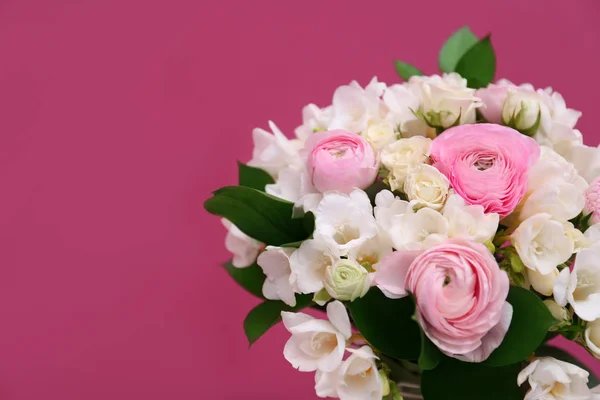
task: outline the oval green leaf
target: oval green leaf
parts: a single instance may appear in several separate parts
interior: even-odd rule
[[[524,392],[517,384],[517,376],[521,369],[519,364],[501,367],[492,367],[477,363],[466,363],[450,358],[444,358],[437,368],[424,371],[421,383],[421,388],[424,398],[430,400],[523,400]]]
[[[454,70],[467,80],[468,86],[475,89],[485,87],[494,80],[496,68],[496,56],[492,45],[490,35],[479,41],[470,48],[460,59]]]
[[[420,70],[413,66],[407,63],[401,62],[403,61],[396,60],[395,63],[396,70],[398,74],[403,80],[407,81],[413,76],[421,76],[424,74]]]
[[[267,184],[273,184],[274,180],[267,172],[259,168],[252,167],[244,164],[238,161],[238,167],[239,185],[248,187],[256,189],[262,191],[264,191]]]
[[[484,363],[491,366],[502,366],[517,363],[526,359],[542,344],[553,322],[552,316],[545,304],[541,301],[539,297],[532,292],[521,287],[511,286],[507,300],[513,307],[513,315],[509,329],[504,339],[500,345],[490,356]]]
[[[420,353],[420,329],[416,321],[412,318],[416,308],[410,297],[399,299],[389,299],[377,288],[371,288],[363,298],[356,299],[348,305],[355,325],[368,342],[380,351],[389,356],[400,359],[411,360],[417,360]]]
[[[312,299],[312,295],[296,295],[297,304],[295,307],[291,307],[280,301],[267,300],[257,306],[249,312],[244,321],[244,330],[249,342],[250,347],[254,343],[272,327],[281,321],[281,311],[296,312],[310,305]]]
[[[453,72],[462,56],[479,40],[467,25],[452,34],[448,40],[444,44],[439,53],[439,67],[442,72]]]
[[[266,278],[261,268],[256,263],[248,267],[242,268],[234,267],[231,261],[230,261],[223,265],[226,270],[236,283],[252,294],[260,298],[264,298],[262,291],[262,287]]]
[[[313,232],[307,233],[304,219],[292,219],[292,215],[294,204],[280,199],[255,189],[243,186],[228,186],[215,191],[213,197],[205,201],[204,206],[208,212],[228,219],[247,235],[265,244],[277,246],[287,243],[297,242],[305,239]]]

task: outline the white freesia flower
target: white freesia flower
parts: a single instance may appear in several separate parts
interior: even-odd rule
[[[588,248],[589,247],[593,247],[600,246],[600,224],[595,224],[591,226],[583,233],[585,238],[589,244]]]
[[[297,128],[296,127],[295,134],[300,140],[305,141],[316,131],[323,130],[327,130],[331,122],[333,115],[333,107],[331,106],[322,109],[314,104],[309,104],[302,109],[303,124]]]
[[[315,224],[314,239],[323,244],[333,252],[341,256],[347,255],[349,251],[359,247],[367,241],[377,235],[377,227],[369,198],[363,190],[356,189],[348,195],[335,192],[325,193],[315,212]]]
[[[549,357],[543,357],[534,360],[526,367],[522,370],[518,376],[518,384],[521,385],[527,380],[531,388],[525,396],[524,400],[590,400],[592,395],[590,390],[587,385],[588,381],[589,373],[578,366]]]
[[[337,255],[331,254],[328,248],[323,243],[310,239],[303,242],[299,248],[290,256],[290,266],[291,272],[290,279],[290,283],[296,286],[300,292],[306,294],[315,293],[324,288],[324,280],[327,267],[336,262],[339,258]]]
[[[379,232],[377,236],[367,241],[359,247],[352,249],[348,254],[348,258],[357,262],[371,272],[377,270],[379,262],[387,255],[393,251],[391,243],[386,237],[385,235]]]
[[[280,171],[277,181],[273,184],[266,185],[265,192],[272,195],[283,199],[295,203],[295,208],[303,210],[305,212],[312,211],[315,209],[322,198],[322,194],[315,189],[306,171],[295,167],[289,167]]]
[[[476,109],[482,105],[481,100],[475,96],[475,90],[467,87],[467,80],[456,73],[449,73],[442,76],[437,75],[427,76],[415,76],[411,77],[408,83],[409,88],[413,91],[420,100],[419,112],[427,123],[432,126],[446,128],[450,127],[456,124],[470,124],[475,123],[476,117]]]
[[[281,312],[281,316],[285,327],[293,335],[286,344],[284,350],[284,356],[293,367],[303,372],[319,370],[329,372],[334,371],[341,365],[346,348],[346,342],[352,335],[350,321],[345,307],[339,300],[327,304],[327,316],[329,321],[316,319],[304,313]]]
[[[459,195],[453,194],[449,196],[442,214],[448,220],[449,226],[448,236],[451,238],[462,238],[471,240],[476,242],[485,243],[491,240],[494,236],[498,228],[499,220],[499,215],[496,213],[484,213],[484,208],[480,205],[467,205],[464,200]]]
[[[573,129],[582,112],[567,108],[564,99],[558,92],[554,92],[550,87],[543,90],[538,88],[537,93],[544,105],[548,110],[550,116],[550,120],[549,124],[542,124],[541,128],[535,136],[536,141],[541,144],[549,145],[553,147],[562,143],[569,144],[582,144],[582,135],[578,130]]]
[[[292,248],[284,248],[271,246],[267,246],[263,252],[258,256],[257,263],[261,268],[266,276],[262,289],[263,294],[267,299],[274,300],[281,300],[288,305],[292,307],[296,306],[296,301],[295,294],[296,290],[290,281],[290,276],[291,272],[290,265],[290,257],[296,249]]]
[[[370,120],[374,119],[378,120],[383,118],[383,104],[381,98],[386,87],[385,83],[379,82],[375,76],[368,85],[363,89],[358,83],[354,81],[347,85],[339,87],[334,93],[332,106],[333,110],[333,118],[329,126],[330,130],[337,129],[341,129],[356,133],[361,132],[365,130]]]
[[[404,181],[410,169],[420,164],[428,162],[429,158],[432,140],[421,136],[414,136],[409,138],[404,138],[390,144],[381,150],[381,162],[390,172],[388,180],[392,190],[403,189]]]
[[[271,134],[263,129],[257,128],[253,130],[253,138],[254,142],[253,157],[248,163],[249,166],[260,168],[266,171],[275,178],[280,171],[289,166],[294,166],[301,168],[303,164],[299,152],[300,149],[303,145],[301,141],[288,140],[286,137],[272,121],[268,121],[273,134]]]
[[[502,119],[503,123],[521,131],[526,131],[535,129],[531,134],[536,133],[540,126],[549,126],[550,120],[550,112],[540,97],[536,92],[519,88],[509,88],[507,92],[508,94],[503,104],[502,113]]]
[[[543,302],[551,313],[554,319],[558,321],[566,321],[569,319],[569,315],[567,309],[564,307],[559,306],[553,299],[547,299],[543,301]]]
[[[600,149],[580,144],[576,144],[564,142],[554,147],[555,150],[569,162],[573,164],[579,173],[587,182],[591,182],[600,175]]]
[[[392,227],[392,220],[394,216],[405,214],[409,207],[409,203],[397,197],[389,190],[382,190],[376,195],[374,213],[378,228],[380,239],[391,246],[393,244],[389,233]]]
[[[379,150],[392,142],[396,141],[397,135],[394,130],[394,126],[390,122],[383,120],[378,121],[374,121],[367,124],[365,131],[362,132],[362,136],[370,143],[375,150]]]
[[[553,290],[556,279],[558,278],[559,272],[558,268],[554,268],[550,273],[546,274],[542,274],[538,271],[533,269],[528,268],[526,272],[527,272],[527,277],[530,283],[534,290],[543,295],[550,296],[553,294]]]
[[[448,238],[449,228],[448,220],[439,212],[429,208],[422,208],[414,212],[410,207],[406,213],[392,218],[390,231],[389,232],[393,245],[396,250],[424,250],[439,244]]]
[[[357,298],[362,297],[366,294],[370,287],[373,279],[372,275],[362,266],[356,261],[349,259],[342,259],[331,265],[326,268],[324,285],[328,294],[335,299],[343,301],[353,301]]]
[[[554,292],[554,298],[559,305],[564,306],[568,303],[572,305],[575,312],[580,318],[586,321],[592,321],[600,317],[600,265],[597,260],[600,260],[600,247],[593,247],[581,250],[576,257],[573,269],[565,268],[561,271],[555,283]]]
[[[380,400],[383,396],[383,382],[381,376],[378,371],[375,361],[377,358],[369,346],[364,346],[359,349],[348,349],[352,354],[348,359],[343,362],[339,369],[333,372],[325,372],[317,371],[316,378],[316,392],[319,397],[337,397],[341,400]]]
[[[408,170],[408,174],[404,183],[404,192],[412,203],[431,208],[435,210],[440,210],[446,201],[450,187],[449,180],[439,170],[432,166],[427,164],[420,164]]]
[[[511,236],[511,240],[519,256],[527,268],[537,271],[542,274],[549,274],[559,265],[567,261],[574,252],[574,244],[571,238],[565,234],[565,228],[563,223],[552,220],[551,214],[542,213],[531,216],[520,224]]]
[[[588,323],[585,332],[585,340],[587,348],[590,350],[595,357],[600,359],[600,319],[597,319]]]
[[[566,222],[564,225],[565,229],[565,234],[573,241],[574,245],[574,253],[579,253],[582,249],[590,247],[592,244],[586,236],[570,222]]]
[[[233,258],[232,263],[234,267],[241,268],[248,267],[254,263],[262,246],[262,243],[248,236],[228,220],[223,217],[222,223],[228,231],[225,241],[225,246],[227,250],[233,254]]]
[[[417,117],[413,111],[419,110],[420,100],[407,83],[393,85],[387,88],[383,96],[383,100],[389,111],[388,116],[393,124],[398,130],[401,137],[409,137],[418,135],[423,136],[428,136],[428,132],[432,129],[422,120]]]

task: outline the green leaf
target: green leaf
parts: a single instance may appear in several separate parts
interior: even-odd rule
[[[421,352],[419,357],[418,362],[419,367],[423,370],[430,370],[436,368],[441,361],[443,356],[441,352],[437,347],[425,334],[421,329]]]
[[[363,298],[356,299],[348,305],[356,327],[370,344],[380,351],[389,356],[400,359],[416,360],[419,356],[420,350],[420,329],[417,323],[412,317],[415,311],[415,306],[410,297],[399,299],[389,299],[377,288],[371,288]]]
[[[296,312],[310,305],[312,299],[312,295],[296,295],[297,304],[295,307],[291,307],[280,301],[267,300],[257,306],[249,312],[244,321],[244,330],[249,342],[250,346],[272,327],[281,320],[281,311]]]
[[[474,44],[460,59],[456,67],[455,71],[468,80],[468,87],[476,89],[486,86],[493,81],[495,75],[496,65],[496,56],[492,45],[490,35]]]
[[[500,345],[490,356],[484,363],[491,366],[502,366],[517,363],[528,358],[543,342],[549,329],[553,323],[553,317],[546,306],[539,297],[532,292],[521,287],[511,286],[507,300],[513,307],[513,315],[509,329],[504,339]]]
[[[305,227],[304,219],[292,219],[293,203],[285,201],[255,189],[242,186],[228,186],[214,192],[214,196],[205,201],[204,206],[208,212],[226,218],[247,235],[265,244],[277,246],[306,239],[309,235]]]
[[[238,165],[239,185],[248,187],[256,189],[264,192],[266,184],[273,184],[274,180],[267,172],[259,168],[252,167],[244,164],[238,161]]]
[[[242,268],[234,267],[231,261],[224,264],[225,269],[233,279],[233,280],[250,293],[260,298],[264,298],[262,292],[262,287],[266,278],[261,268],[256,263],[248,267]]]
[[[519,364],[500,367],[492,367],[477,363],[466,363],[447,357],[433,370],[424,371],[421,384],[421,388],[424,398],[430,400],[523,400],[524,392],[517,384],[517,376],[521,369]]]
[[[424,74],[420,70],[413,66],[407,63],[401,62],[403,61],[396,60],[395,63],[396,70],[398,74],[403,80],[407,81],[413,76],[421,76]]]
[[[535,355],[538,357],[553,357],[560,360],[576,365],[590,373],[589,377],[588,386],[593,388],[594,387],[600,385],[600,380],[598,376],[583,363],[573,356],[567,352],[561,349],[551,346],[547,345],[543,345],[536,351]]]
[[[462,56],[479,40],[467,25],[454,33],[451,36],[445,43],[441,49],[439,55],[439,67],[442,72],[453,72]]]

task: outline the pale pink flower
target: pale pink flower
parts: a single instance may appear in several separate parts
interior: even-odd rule
[[[430,340],[445,354],[469,362],[483,362],[500,345],[509,327],[512,317],[512,307],[506,300],[509,288],[509,280],[507,274],[500,269],[493,256],[483,244],[461,239],[454,239],[424,251],[395,252],[383,259],[376,274],[375,281],[379,288],[389,297],[396,298],[406,296],[410,291],[416,299],[418,319],[423,330]]]
[[[452,186],[458,195],[464,199],[466,203],[482,205],[486,213],[498,213],[501,218],[511,213],[522,199],[527,191],[527,173],[531,165],[539,158],[540,148],[534,140],[510,128],[494,124],[474,124],[454,127],[445,131],[433,141],[431,152],[435,167],[448,177]]]
[[[600,178],[596,178],[596,179],[592,181],[584,194],[585,200],[585,210],[589,213],[591,213],[591,220],[593,224],[600,223]]]
[[[307,159],[308,172],[315,188],[321,192],[334,191],[349,193],[355,188],[364,189],[371,185],[375,180],[378,172],[378,161],[375,152],[368,142],[357,134],[340,130],[317,132],[308,139],[305,148]]]

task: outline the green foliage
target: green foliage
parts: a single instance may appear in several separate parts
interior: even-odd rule
[[[250,346],[272,327],[281,320],[281,311],[296,312],[310,305],[312,301],[312,296],[308,295],[296,295],[297,305],[294,307],[290,307],[281,301],[267,300],[257,306],[249,312],[244,321],[244,330],[249,342]]]
[[[413,66],[407,63],[401,62],[403,61],[396,60],[395,63],[396,70],[398,74],[403,80],[407,81],[413,76],[421,76],[424,74],[420,70]]]
[[[311,215],[301,219],[292,219],[294,204],[252,188],[241,186],[231,186],[221,188],[213,193],[213,197],[205,201],[204,206],[208,212],[226,218],[238,227],[242,232],[255,239],[268,245],[278,246],[287,243],[297,242],[306,239],[312,232],[307,229],[314,229],[314,221],[310,221]]]
[[[466,26],[453,33],[440,50],[439,57],[439,67],[442,72],[454,72],[459,61],[463,56],[478,40],[478,39],[468,26]]]
[[[248,187],[256,189],[264,192],[266,184],[274,184],[274,179],[264,170],[246,165],[238,161],[238,167],[239,185]]]
[[[348,304],[355,325],[368,342],[378,350],[389,356],[400,359],[415,360],[420,356],[420,329],[416,321],[412,318],[416,308],[410,297],[399,299],[389,299],[377,288],[371,288],[365,296]]]
[[[250,293],[260,298],[264,298],[262,292],[262,287],[266,278],[261,268],[256,263],[246,268],[240,268],[234,267],[231,260],[223,265],[226,270],[236,283],[237,283]]]
[[[421,389],[425,399],[432,400],[522,400],[524,396],[522,389],[517,386],[517,376],[521,369],[519,364],[500,367],[492,367],[479,363],[468,363],[447,357],[434,369],[424,371],[421,384]]]
[[[552,325],[554,321],[552,316],[545,304],[532,292],[521,287],[511,286],[507,300],[513,307],[513,315],[509,329],[502,343],[490,356],[484,363],[491,366],[503,366],[517,363],[526,359],[542,344],[547,334],[548,330]]]
[[[418,362],[419,367],[423,370],[430,370],[436,368],[441,361],[444,356],[434,343],[427,337],[423,331],[421,331],[421,352],[419,357]]]
[[[459,60],[455,70],[459,74],[466,79],[470,88],[478,89],[486,86],[493,81],[496,69],[496,59],[495,52],[492,45],[490,35],[474,44]]]

